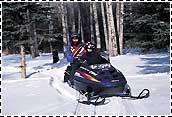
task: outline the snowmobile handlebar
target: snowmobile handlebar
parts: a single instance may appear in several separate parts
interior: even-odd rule
[[[147,89],[143,89],[139,94],[138,96],[134,96],[130,94],[116,94],[113,96],[118,96],[124,98],[136,99],[140,99],[147,98],[150,96],[150,91]]]

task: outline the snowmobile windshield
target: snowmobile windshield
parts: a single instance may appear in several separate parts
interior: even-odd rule
[[[109,64],[109,61],[108,61],[104,58],[100,56],[99,55],[98,59],[93,60],[88,62],[88,65],[92,65],[101,64]]]

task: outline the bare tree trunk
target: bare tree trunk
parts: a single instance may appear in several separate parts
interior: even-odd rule
[[[119,41],[120,27],[120,4],[118,1],[116,4],[116,22],[115,29],[116,33],[117,47],[118,54],[120,54],[120,45]]]
[[[81,34],[81,17],[80,6],[78,2],[78,9],[77,7],[78,11],[78,34]]]
[[[119,39],[119,46],[120,52],[119,50],[120,54],[122,54],[123,46],[123,16],[124,8],[123,3],[117,3],[116,9],[116,13],[117,25],[117,31]]]
[[[97,10],[96,1],[95,3],[94,1],[93,6],[94,19],[95,25],[96,36],[97,44],[97,48],[101,48],[101,44],[100,33],[98,19]]]
[[[61,4],[61,9],[62,21],[63,35],[63,40],[64,46],[63,44],[64,57],[66,57],[65,54],[65,52],[67,48],[67,29],[66,24],[67,18],[65,12],[65,10],[64,6],[65,8],[64,3],[63,1]]]
[[[91,42],[94,43],[95,43],[94,39],[94,35],[93,22],[93,3],[90,3],[90,28],[91,32],[90,30],[91,36]]]
[[[37,35],[36,28],[36,24],[34,22],[33,27],[33,34],[34,44],[35,54],[36,56],[35,57],[39,56],[38,44]]]
[[[36,31],[36,27],[34,23],[32,23],[27,26],[27,31],[29,35],[30,45],[30,49],[32,58],[34,58],[38,56],[39,56],[38,46],[37,37]],[[29,17],[30,14],[28,9],[27,12],[27,17],[26,17],[28,22],[30,22],[30,15]]]
[[[102,16],[103,22],[103,27],[105,39],[106,47],[107,52],[109,50],[108,46],[109,47],[108,33],[107,29],[107,25],[106,22],[107,24],[105,14],[104,5],[102,1],[101,3]]]
[[[6,47],[2,50],[2,52],[3,54],[8,55],[9,54],[9,50],[8,46]]]
[[[72,32],[76,32],[75,25],[75,6],[73,2],[72,4],[72,9],[71,7],[72,13],[72,18],[73,16],[72,21]]]
[[[26,67],[25,54],[25,50],[23,46],[21,46],[21,77],[22,79],[26,79]]]
[[[106,5],[107,11],[108,27],[109,41],[109,52],[110,56],[117,56],[118,54],[117,49],[116,36],[114,24],[114,21],[112,9],[112,3],[111,2],[107,2]]]
[[[53,30],[54,26],[53,28],[52,16],[50,15],[48,15],[49,23],[49,33],[50,41],[49,39],[50,46],[50,50],[52,54],[53,51],[52,42]],[[50,3],[48,1],[48,5],[50,8]]]
[[[83,25],[81,21],[81,27],[80,25],[81,29],[81,33],[80,31],[81,35],[81,37],[83,44],[85,40],[84,41],[84,36]]]
[[[69,31],[68,24],[68,20],[67,15],[68,17],[67,8],[67,3],[63,3],[64,12],[65,16],[64,14],[65,18],[66,16],[65,21],[66,33],[67,41],[67,45],[70,41],[69,40]]]
[[[120,33],[120,3],[118,1],[116,4],[116,18],[117,30],[118,36]]]
[[[30,50],[32,58],[33,58],[34,54],[33,49],[33,44],[30,31],[30,24],[28,24],[26,28],[29,38],[30,42]],[[27,8],[26,18],[27,22],[30,22],[30,15],[29,17],[30,13],[29,15],[29,10]]]
[[[35,24],[31,24],[30,29],[30,33],[31,33],[30,37],[31,43],[31,52],[32,58],[34,58],[38,56],[39,56],[38,46],[37,37],[36,29]]]
[[[50,41],[49,39],[50,46],[50,50],[52,54],[53,51],[52,42],[53,28],[53,25],[51,19],[51,15],[50,17],[49,30]]]
[[[124,7],[124,3],[122,2],[119,4],[121,5],[120,10],[120,32],[119,36],[120,50],[120,54],[123,54],[123,21]]]
[[[78,34],[82,33],[81,32],[81,19],[80,12],[79,10],[78,17]]]
[[[84,39],[83,25],[81,14],[81,8],[80,3],[77,4],[78,6],[77,10],[78,8],[78,34],[80,34],[83,44],[85,40]]]

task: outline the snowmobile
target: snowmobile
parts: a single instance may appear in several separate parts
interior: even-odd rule
[[[87,99],[86,101],[82,101],[78,100],[80,103],[89,104],[100,105],[105,103],[105,98],[115,96],[121,97],[125,98],[140,99],[149,97],[149,93],[150,93],[148,89],[143,89],[141,93],[137,96],[132,96],[131,94],[131,90],[128,84],[127,83],[126,79],[122,73],[117,69],[112,66],[108,60],[107,62],[100,64],[89,65],[81,64],[81,66],[76,71],[73,77],[69,81],[68,79],[68,84],[75,89],[80,92],[80,94],[84,95]],[[99,101],[97,100],[101,98],[101,100]],[[71,68],[69,67],[68,67],[69,69]]]

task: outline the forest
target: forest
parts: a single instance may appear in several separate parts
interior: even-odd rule
[[[40,53],[49,53],[55,51],[64,52],[70,43],[69,41],[71,33],[75,32],[79,33],[81,38],[84,43],[90,41],[95,44],[98,49],[103,52],[106,51],[111,56],[115,56],[123,54],[123,49],[132,48],[141,48],[144,52],[156,49],[168,49],[170,44],[170,3],[168,2],[101,2],[3,2],[2,7],[2,50],[4,54],[16,54],[20,53],[20,48],[22,44],[25,49],[27,54],[31,54],[33,58],[39,56]]]

